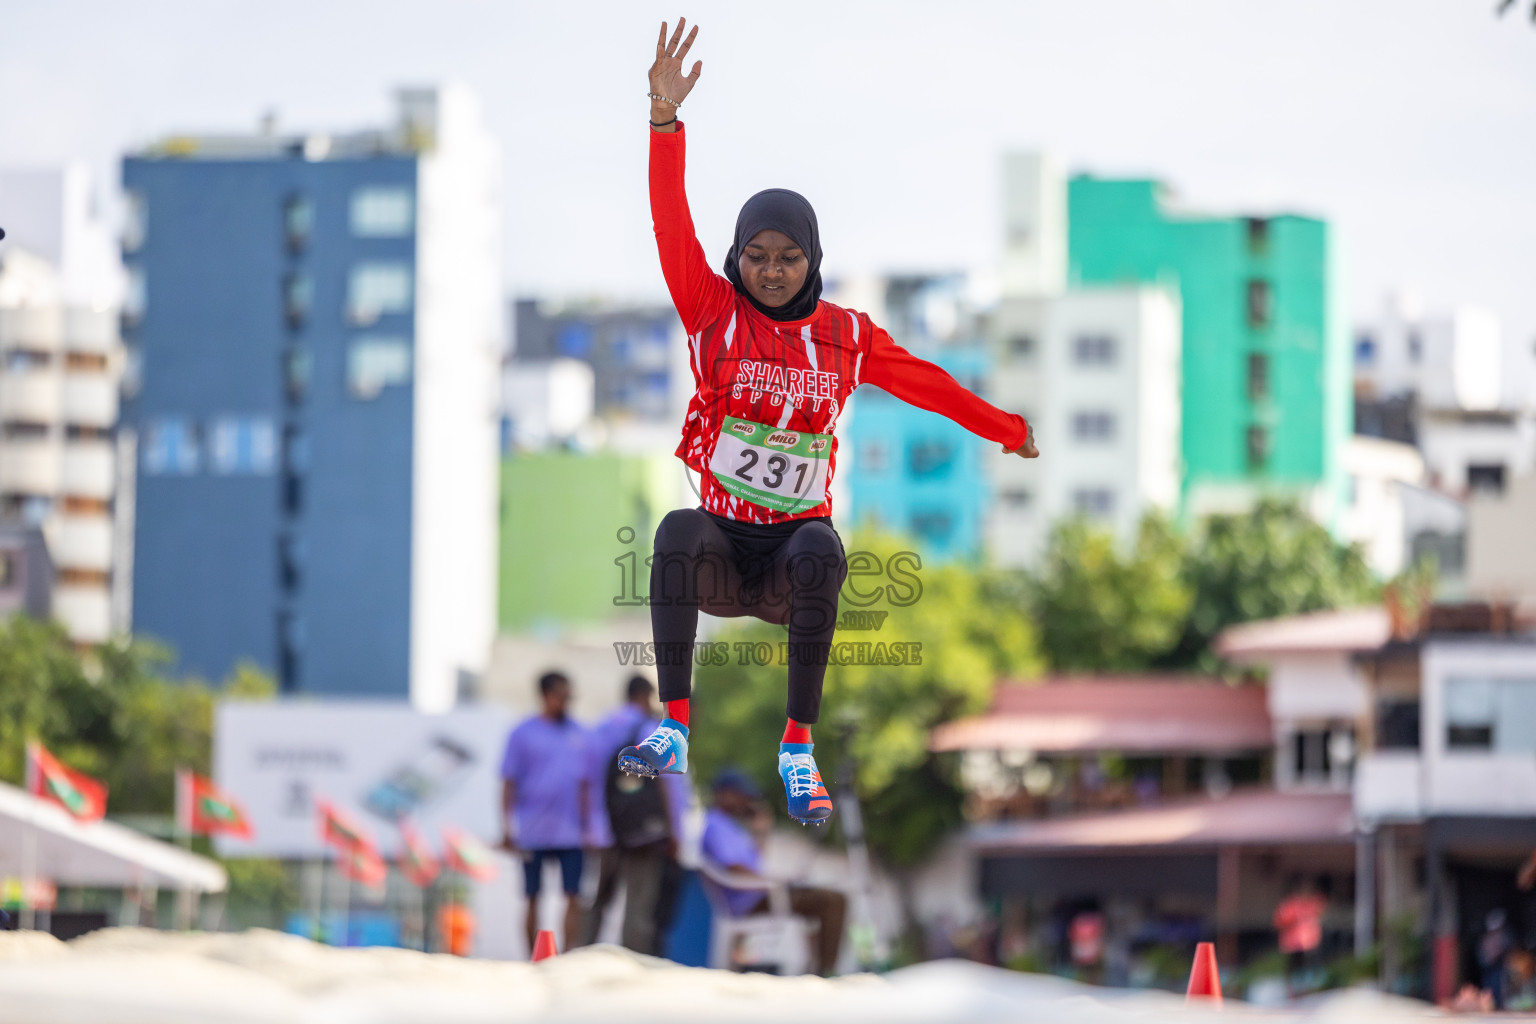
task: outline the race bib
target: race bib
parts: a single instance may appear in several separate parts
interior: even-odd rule
[[[815,507],[824,502],[827,474],[832,446],[832,435],[781,429],[744,419],[726,416],[711,457],[710,470],[723,488],[740,499],[783,512],[801,512]]]

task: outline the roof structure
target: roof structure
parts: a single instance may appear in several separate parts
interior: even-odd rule
[[[1280,654],[1333,653],[1350,653],[1377,650],[1391,638],[1391,623],[1388,611],[1384,607],[1372,606],[1305,614],[1232,626],[1220,633],[1213,644],[1214,651],[1222,657],[1237,662],[1258,661]]]
[[[1022,750],[1034,753],[1150,752],[1167,753],[1211,753],[1268,749],[1275,739],[1263,687],[1231,686],[1216,678],[1199,676],[1070,676],[1049,678],[1033,684],[1010,683],[999,686],[990,713],[940,725],[931,735],[930,748],[936,751],[991,750]]]
[[[1342,844],[1354,842],[1355,822],[1350,793],[1278,792],[1266,788],[1234,792],[1222,798],[1203,798],[1143,808],[1039,820],[978,825],[968,835],[968,844],[982,854],[1018,854],[1093,851],[1153,852],[1160,848],[1209,848],[1238,845],[1252,846]]]
[[[110,821],[79,822],[58,806],[11,785],[0,782],[0,875],[24,877],[31,859],[36,874],[59,885],[116,888],[144,885],[209,893],[222,892],[227,888],[227,873],[218,862]],[[35,850],[29,854],[27,843],[35,843]]]

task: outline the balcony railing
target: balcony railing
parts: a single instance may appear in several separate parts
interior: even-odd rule
[[[37,370],[12,370],[0,374],[0,413],[6,420],[40,424],[52,424],[58,420],[62,409],[61,379],[58,373],[48,368]]]
[[[115,454],[113,444],[108,440],[72,441],[65,447],[59,489],[63,494],[85,498],[108,499],[113,495],[115,479]]]

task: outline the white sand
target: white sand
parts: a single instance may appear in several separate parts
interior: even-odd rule
[[[682,1024],[726,1022],[788,1024],[877,1021],[895,1024],[1032,1024],[1298,1020],[1337,1023],[1411,1021],[1434,1013],[1427,1006],[1357,991],[1330,996],[1305,1013],[1284,1015],[1230,1002],[1220,1014],[1188,1008],[1179,998],[1153,993],[1123,993],[957,962],[925,964],[880,977],[857,976],[835,980],[744,975],[684,967],[607,946],[583,949],[537,965],[456,958],[390,949],[332,949],[298,937],[257,930],[239,934],[169,933],[138,929],[107,929],[66,944],[37,933],[0,933],[0,1023],[9,1024],[506,1024],[559,1021],[574,1024]]]

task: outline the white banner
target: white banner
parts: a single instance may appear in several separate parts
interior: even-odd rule
[[[475,706],[437,715],[421,713],[405,702],[309,701],[221,702],[217,708],[214,741],[214,780],[244,805],[255,834],[251,840],[220,836],[216,848],[221,855],[308,859],[324,854],[314,802],[327,799],[369,829],[387,857],[400,849],[399,818],[408,815],[436,849],[440,849],[443,826],[456,826],[492,845],[501,836],[499,763],[514,717],[502,707]]]

